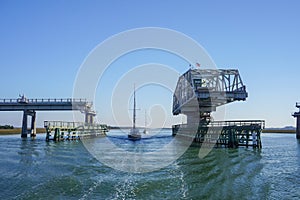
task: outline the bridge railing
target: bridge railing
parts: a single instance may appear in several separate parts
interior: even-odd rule
[[[44,121],[44,127],[47,128],[45,127],[52,128],[52,127],[55,128],[53,127],[68,128],[75,128],[81,125],[80,124],[79,122],[72,122],[56,121]]]
[[[53,129],[57,128],[64,129],[80,129],[84,130],[85,129],[89,130],[94,129],[108,129],[106,124],[93,124],[82,122],[75,122],[57,121],[44,121],[44,127],[46,128]]]
[[[235,127],[244,126],[258,126],[262,128],[263,130],[265,127],[265,121],[263,120],[233,120],[231,121],[213,121],[208,124],[207,123],[207,127],[222,127],[237,126]],[[179,126],[183,128],[193,127],[193,125],[195,126],[199,126],[199,124],[180,124],[178,125],[174,125],[174,127],[177,126]]]
[[[84,99],[78,98],[80,99],[66,98],[38,98],[34,99],[5,99],[0,99],[0,103],[20,103],[21,101],[21,100],[25,101],[22,103],[88,103],[90,102],[86,99]]]
[[[211,126],[243,126],[258,125],[264,129],[265,125],[265,121],[263,120],[234,120],[230,121],[215,121],[211,122]]]

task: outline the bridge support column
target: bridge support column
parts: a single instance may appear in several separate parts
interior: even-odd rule
[[[34,110],[32,114],[31,125],[31,137],[36,137],[36,113]]]
[[[35,137],[36,135],[36,112],[32,110],[24,110],[23,113],[22,130],[21,136],[22,138],[26,138],[28,133],[28,126],[27,128],[28,122],[28,116],[31,116],[32,117],[31,122],[31,127],[30,132],[32,137]]]
[[[27,136],[28,131],[27,130],[27,123],[28,119],[27,110],[24,110],[23,114],[22,129],[21,137],[24,138],[28,137]]]
[[[85,123],[93,124],[94,122],[94,117],[97,115],[93,112],[94,113],[87,112],[85,114]]]
[[[296,138],[299,139],[300,139],[300,115],[298,115],[296,119]]]
[[[296,118],[296,138],[299,139],[300,139],[300,102],[297,102],[296,105],[297,108],[299,108],[299,111],[294,113],[294,114],[291,115]]]

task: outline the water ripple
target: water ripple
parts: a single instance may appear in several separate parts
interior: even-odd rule
[[[18,137],[5,136],[0,138],[0,199],[300,199],[300,145],[293,135],[280,134],[276,135],[266,134],[263,137],[263,150],[256,150],[243,148],[237,149],[213,149],[203,160],[198,157],[199,148],[191,147],[184,155],[167,167],[150,173],[130,174],[115,170],[100,163],[88,153],[81,141],[52,142],[46,143],[41,136],[34,140],[27,139],[23,141]],[[139,151],[153,151],[168,143],[173,138],[165,137],[154,138],[136,143],[126,141],[119,138],[109,138],[122,148],[133,149],[138,147]]]

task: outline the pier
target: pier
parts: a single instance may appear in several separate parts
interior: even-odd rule
[[[210,114],[215,111],[219,105],[220,106],[237,101],[245,101],[248,96],[245,85],[243,83],[238,70],[234,69],[197,69],[190,69],[181,76],[179,77],[173,97],[173,115],[183,114],[187,116],[187,124],[177,125],[173,126],[173,135],[178,135],[182,137],[192,137],[193,143],[200,145],[203,143],[212,143],[216,145],[231,148],[236,148],[241,146],[257,148],[262,148],[260,135],[265,126],[265,122],[262,120],[247,120],[225,121],[214,121]]]
[[[55,141],[72,140],[79,140],[86,137],[105,136],[108,129],[107,125],[101,124],[77,122],[52,121],[44,121],[44,126],[46,130],[46,141],[50,141],[51,140]]]
[[[32,137],[36,137],[36,111],[66,111],[77,110],[85,114],[85,122],[93,125],[93,119],[96,114],[92,109],[92,102],[90,102],[85,99],[60,98],[54,98],[56,99],[51,98],[35,99],[27,99],[24,95],[17,99],[0,99],[0,111],[5,111],[9,112],[14,111],[23,111],[22,129],[21,136],[22,138],[26,138],[29,133]],[[29,130],[27,126],[28,122],[28,117],[31,117],[31,126]]]
[[[300,107],[300,102],[296,102],[296,108],[298,108],[299,110],[298,112],[295,112],[291,115],[296,118],[296,138],[299,139],[300,139]]]
[[[173,135],[176,135],[184,137],[190,137],[193,141],[193,145],[200,146],[205,143],[215,144],[216,147],[222,147],[235,148],[244,146],[245,147],[262,148],[261,137],[261,133],[265,126],[265,122],[262,120],[237,120],[235,121],[215,121],[205,125],[203,124],[198,126],[197,134],[193,133],[193,129],[194,130],[191,126],[187,125],[177,125],[173,126]],[[221,134],[217,134],[220,130]]]

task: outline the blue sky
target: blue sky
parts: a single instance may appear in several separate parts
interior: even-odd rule
[[[100,43],[109,37],[120,32],[135,28],[146,27],[160,27],[172,29],[184,33],[195,40],[204,47],[213,59],[218,68],[238,68],[249,93],[248,101],[233,103],[226,107],[226,119],[265,119],[268,127],[278,127],[296,124],[291,116],[291,112],[295,111],[295,102],[300,100],[299,76],[300,72],[300,11],[300,1],[161,1],[25,1],[10,1],[1,0],[0,5],[0,67],[2,76],[0,80],[1,98],[16,98],[19,93],[25,93],[29,98],[50,97],[72,97],[73,85],[77,73],[86,56]],[[57,113],[42,112],[38,114],[38,125],[42,125],[43,120],[53,120],[57,119],[70,120],[70,113],[61,112]],[[20,127],[22,113],[10,113],[0,112],[0,124],[12,124]],[[182,73],[189,66],[179,66],[186,63],[166,55],[165,60],[157,55],[156,60],[172,64],[179,61],[175,68]],[[100,120],[111,125],[111,113],[103,107],[96,107]],[[153,99],[152,103],[169,102],[168,97],[157,100]],[[147,104],[142,100],[142,89],[139,103],[141,107]],[[113,68],[111,73],[116,73],[118,69]],[[106,98],[104,88],[102,99]]]

